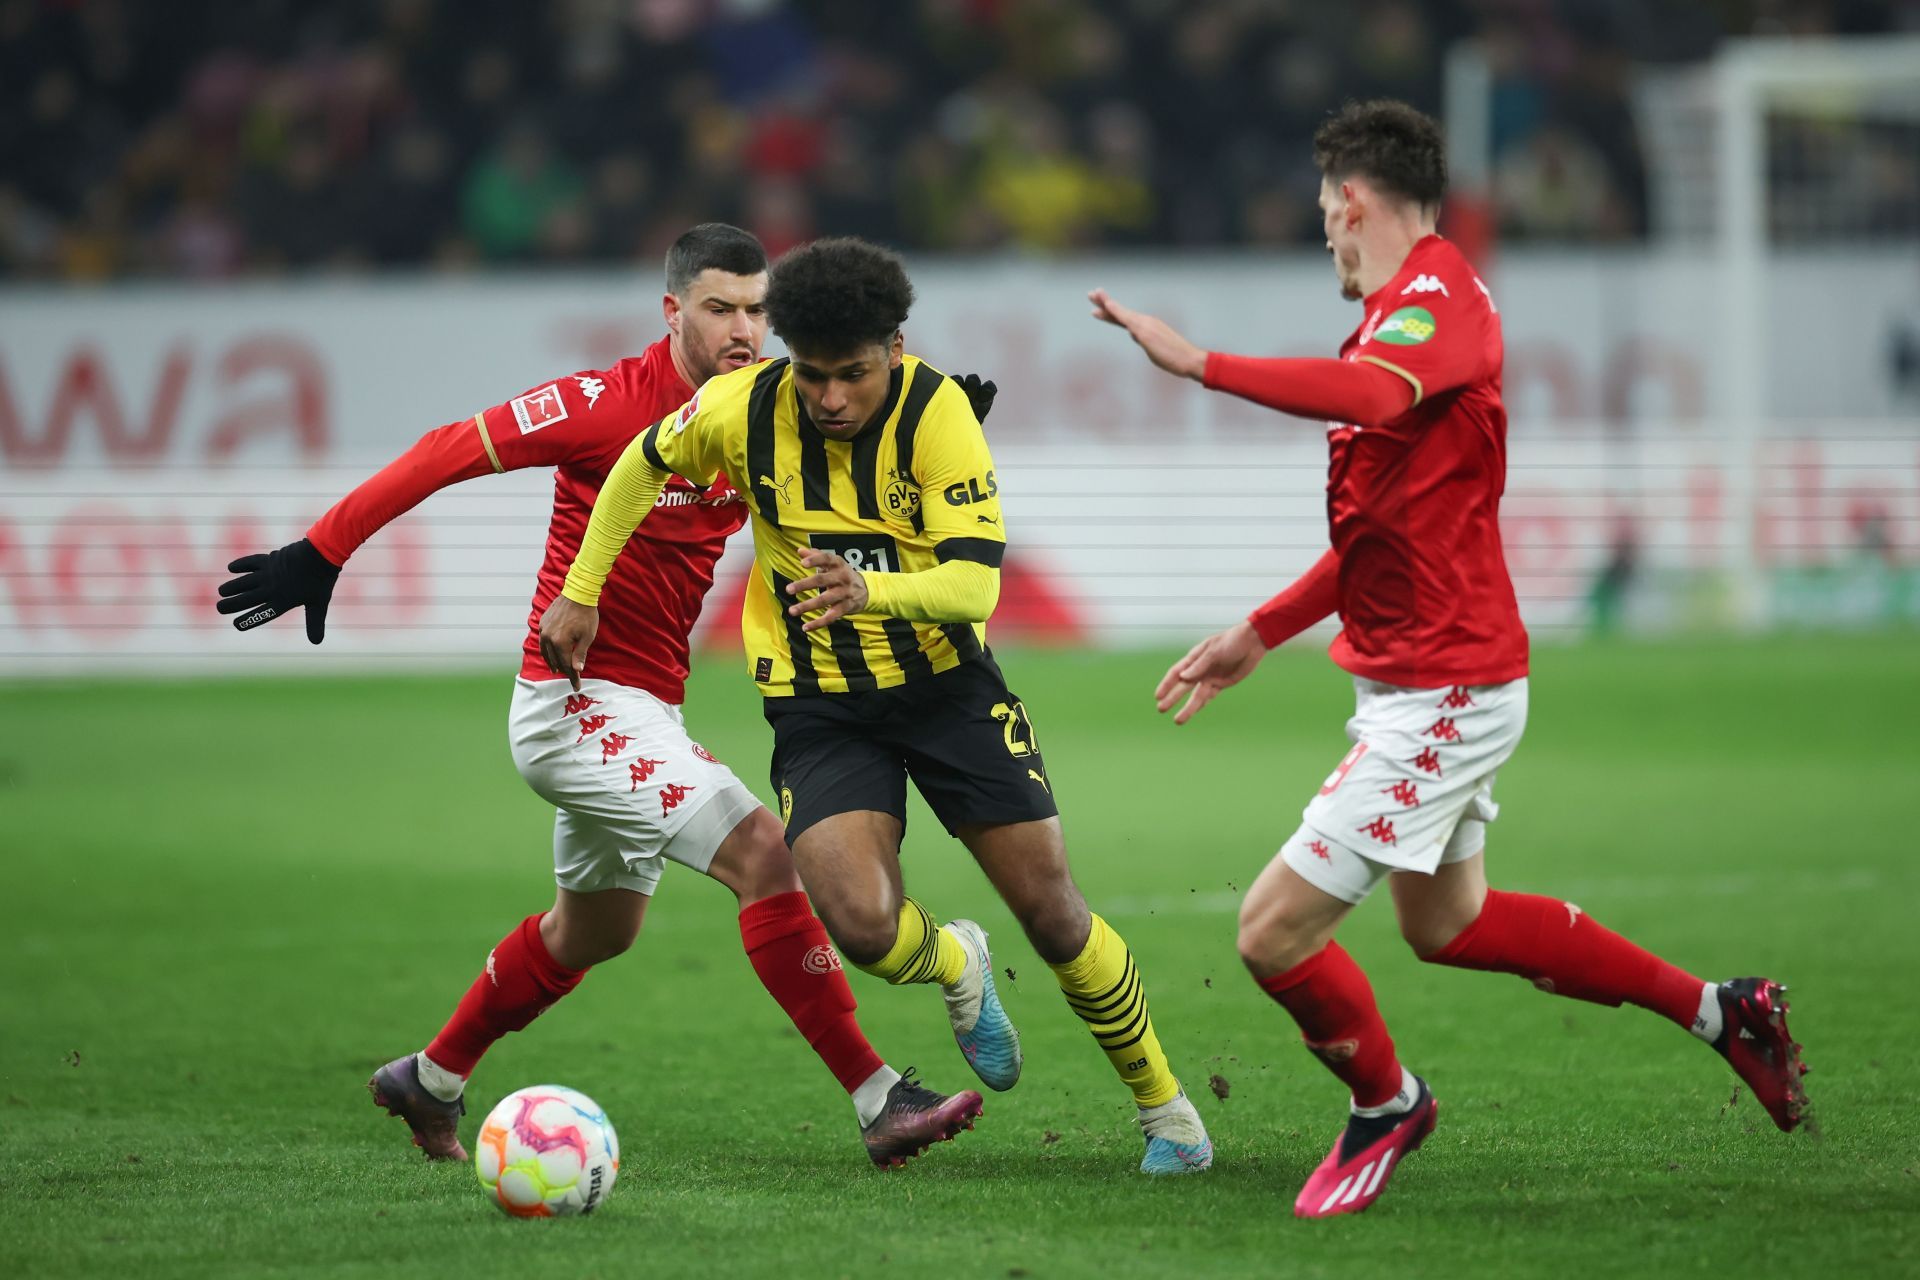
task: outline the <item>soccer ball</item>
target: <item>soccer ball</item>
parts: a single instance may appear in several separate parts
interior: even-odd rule
[[[504,1097],[488,1115],[479,1132],[475,1167],[485,1195],[508,1214],[520,1217],[569,1216],[590,1213],[605,1199],[614,1185],[619,1163],[619,1148],[615,1132],[600,1106],[581,1092],[555,1085],[538,1085],[520,1089]]]

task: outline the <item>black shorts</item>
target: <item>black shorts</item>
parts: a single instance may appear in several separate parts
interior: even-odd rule
[[[775,732],[771,777],[789,842],[821,820],[844,812],[874,810],[906,819],[906,781],[908,776],[950,834],[967,824],[1008,824],[1057,816],[1050,781],[1028,716],[989,653],[954,668],[904,685],[862,692],[812,694],[765,699],[764,714]]]

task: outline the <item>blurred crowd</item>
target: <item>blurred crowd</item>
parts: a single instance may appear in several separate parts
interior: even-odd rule
[[[1390,95],[1439,111],[1444,49],[1464,35],[1482,39],[1493,71],[1491,213],[1507,237],[1591,241],[1646,234],[1646,174],[1628,90],[1633,65],[1700,59],[1729,31],[1874,31],[1902,25],[1916,6],[1851,0],[1746,0],[1677,4],[1650,0],[703,0],[249,0],[0,0],[0,278],[210,277],[289,270],[633,260],[654,255],[687,224],[718,217],[750,227],[775,251],[825,232],[865,235],[908,248],[958,250],[1317,243],[1309,136],[1342,98]]]

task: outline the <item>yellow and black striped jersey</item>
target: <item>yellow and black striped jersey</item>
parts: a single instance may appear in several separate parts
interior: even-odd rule
[[[984,652],[985,624],[915,622],[868,612],[806,634],[802,619],[787,615],[789,583],[809,575],[796,554],[807,546],[833,551],[861,572],[916,573],[952,560],[967,560],[998,571],[1006,538],[992,462],[980,425],[959,385],[911,354],[893,371],[881,423],[844,442],[826,437],[813,426],[802,407],[785,358],[738,370],[710,380],[680,412],[649,428],[638,441],[652,466],[707,484],[720,472],[730,477],[753,511],[754,579],[747,590],[742,627],[749,669],[768,696],[868,690],[895,686],[951,668]]]

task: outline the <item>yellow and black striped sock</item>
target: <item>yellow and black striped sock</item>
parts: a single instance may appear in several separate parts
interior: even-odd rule
[[[953,935],[939,927],[921,904],[909,897],[904,900],[900,911],[896,941],[887,954],[873,963],[856,965],[862,970],[896,985],[926,983],[949,985],[960,978],[966,961],[965,949]]]
[[[1051,966],[1073,1012],[1083,1020],[1141,1107],[1157,1106],[1172,1100],[1181,1088],[1158,1041],[1136,965],[1124,940],[1096,913],[1087,944],[1080,955],[1072,961]]]

